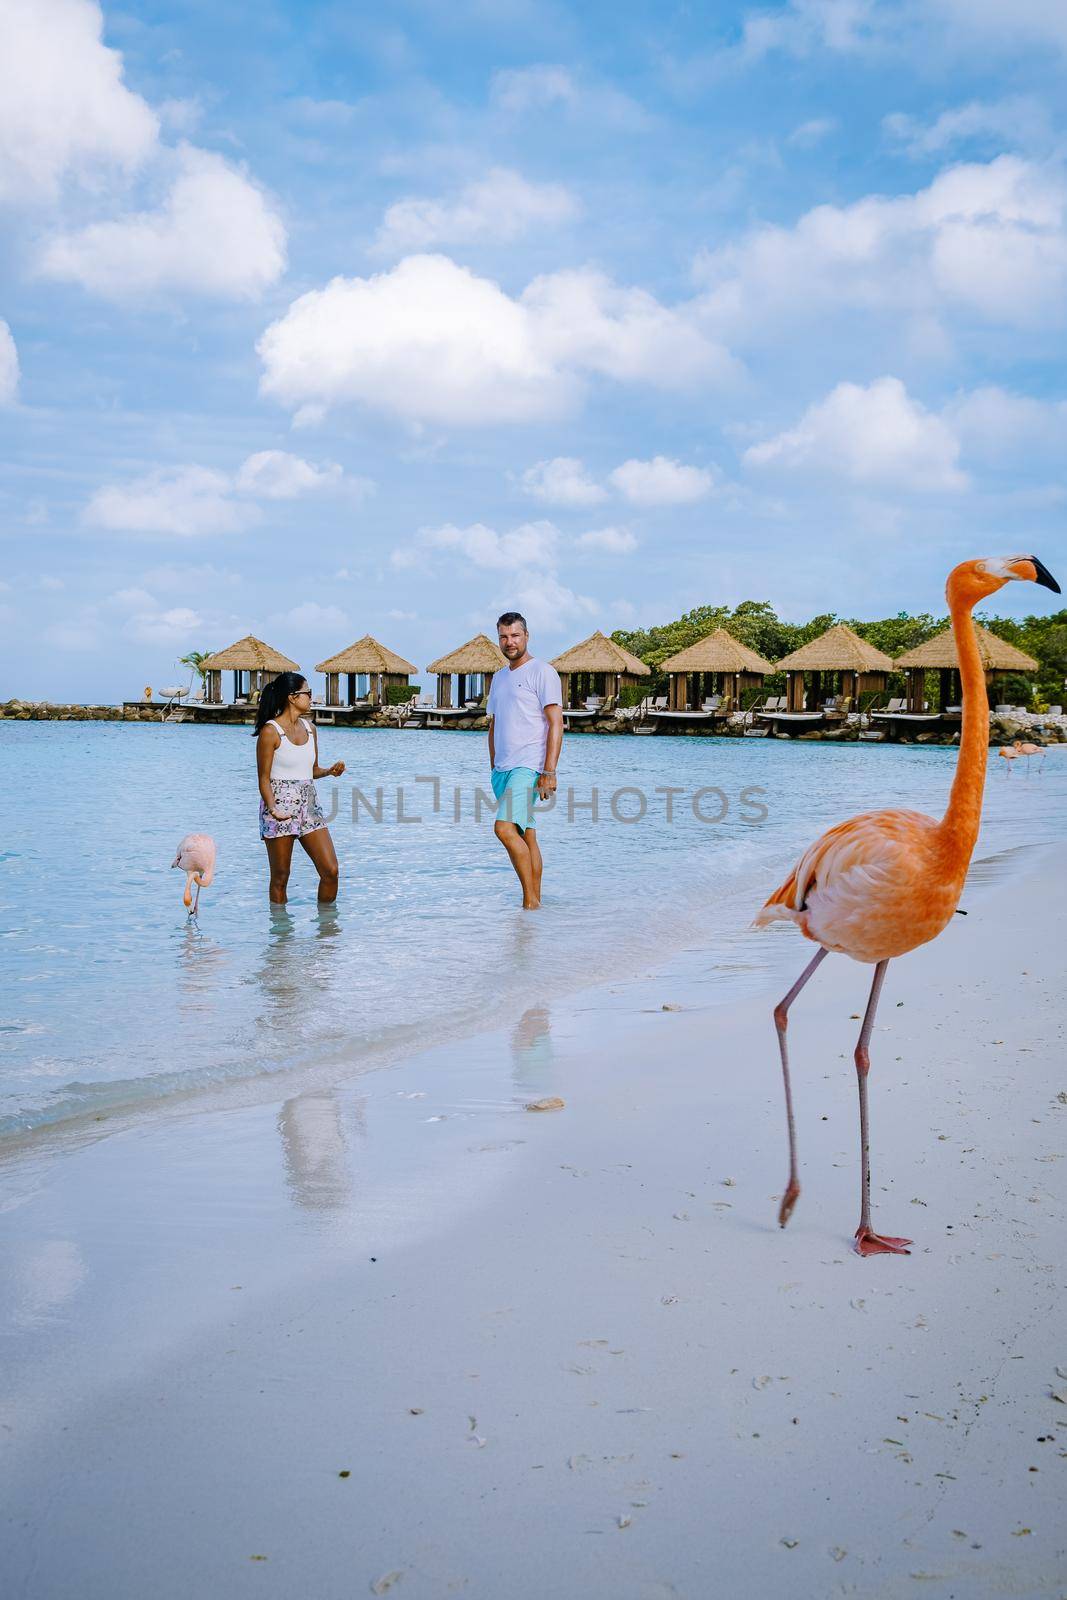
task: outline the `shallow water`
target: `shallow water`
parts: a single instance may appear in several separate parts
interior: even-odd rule
[[[0,938],[4,979],[0,1018],[0,1131],[9,1132],[165,1096],[283,1073],[363,1071],[418,1044],[471,1030],[601,979],[641,975],[686,951],[707,983],[707,1000],[726,999],[795,967],[802,951],[790,930],[752,935],[747,923],[803,846],[828,824],[859,810],[892,803],[940,813],[956,757],[952,750],[703,738],[574,737],[566,742],[559,803],[539,824],[546,865],[545,909],[535,916],[517,909],[517,886],[485,809],[475,818],[475,790],[488,788],[484,736],[451,732],[322,729],[322,756],[348,762],[345,778],[318,784],[341,862],[342,891],[336,908],[316,908],[314,872],[298,848],[287,911],[267,907],[265,855],[257,830],[254,745],[247,730],[188,726],[2,723],[0,741],[9,787],[24,796],[7,823],[0,853]],[[1067,831],[1067,758],[1057,750],[1026,776],[992,764],[979,862],[1022,847],[1062,841]],[[188,920],[181,902],[182,876],[168,870],[179,838],[190,830],[211,832],[220,847],[217,883],[203,893],[198,925]],[[354,785],[382,818],[360,801],[352,821]]]

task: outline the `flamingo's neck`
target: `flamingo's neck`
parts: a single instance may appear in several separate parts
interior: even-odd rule
[[[950,597],[950,614],[959,662],[963,705],[961,735],[956,770],[947,808],[940,826],[942,849],[950,873],[962,879],[967,870],[979,831],[989,741],[988,698],[984,673],[971,614],[973,604]]]

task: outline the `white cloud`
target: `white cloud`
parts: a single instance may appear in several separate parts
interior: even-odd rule
[[[236,503],[232,497],[232,481],[225,473],[197,466],[156,469],[124,485],[105,485],[92,495],[83,517],[89,525],[119,532],[190,537],[240,531],[257,518],[256,508]]]
[[[0,404],[12,404],[16,399],[20,376],[19,359],[16,345],[9,326],[5,321],[0,320]]]
[[[930,124],[903,112],[884,116],[882,125],[887,135],[904,148],[907,154],[920,159],[942,154],[960,144],[974,142],[1008,144],[1017,150],[1050,147],[1052,140],[1049,119],[1043,106],[1033,97],[1017,96],[994,102],[975,101],[944,111]]]
[[[348,615],[338,606],[324,605],[309,599],[272,618],[272,624],[292,628],[295,632],[310,633],[349,628]]]
[[[1060,464],[1067,446],[1067,400],[1047,401],[1009,392],[995,386],[984,386],[959,397],[946,408],[943,415],[958,437],[964,456],[978,463],[995,465],[1015,461],[1047,457]]]
[[[635,536],[628,530],[612,526],[597,530],[590,530],[580,535],[576,544],[582,549],[606,554],[617,555],[632,553],[639,545]]]
[[[497,166],[481,179],[469,184],[450,200],[409,196],[389,206],[375,240],[375,251],[389,254],[416,251],[438,243],[454,243],[490,239],[496,242],[510,242],[532,229],[553,227],[579,216],[580,206],[574,195],[563,185],[531,183],[517,172]]]
[[[641,382],[667,389],[682,389],[706,380],[722,380],[736,376],[736,366],[725,351],[705,338],[685,309],[669,309],[643,289],[618,286],[602,272],[587,268],[562,271],[536,278],[523,293],[522,302],[532,318],[540,344],[557,364],[574,366],[624,382]]]
[[[345,481],[342,467],[330,462],[319,468],[289,452],[270,450],[251,454],[233,475],[195,465],[156,469],[124,485],[105,485],[92,495],[83,517],[88,524],[125,532],[189,537],[238,531],[260,520],[260,509],[235,498],[237,494],[268,500],[289,500],[309,491],[335,490]],[[210,584],[233,579],[209,567],[192,569]],[[350,480],[358,498],[374,488],[368,479]],[[174,578],[180,580],[180,568]]]
[[[151,593],[141,587],[131,586],[116,591],[108,597],[105,603],[110,607],[122,612],[145,612],[159,609],[157,600]]]
[[[810,407],[793,428],[746,450],[743,460],[748,468],[802,469],[839,477],[856,484],[907,491],[958,491],[967,487],[967,478],[958,466],[959,442],[947,423],[910,398],[899,379],[885,376],[866,387],[847,382],[839,384],[825,399]]]
[[[399,621],[411,621],[415,620],[417,616],[417,612],[396,608],[392,608],[387,611],[386,615],[390,620]]]
[[[526,619],[532,634],[557,634],[576,623],[586,623],[601,612],[601,606],[595,599],[578,593],[561,582],[556,574],[525,569],[518,572],[508,588],[497,590],[490,608],[498,613],[508,609],[518,610]]]
[[[711,471],[687,465],[660,455],[646,461],[631,459],[623,463],[610,474],[610,481],[631,503],[647,506],[685,504],[700,500],[712,491],[715,481]]]
[[[846,54],[859,53],[880,36],[886,18],[878,12],[876,0],[789,0],[774,10],[754,10],[745,14],[739,42],[719,52],[713,59],[722,64],[748,65],[758,63],[774,53],[805,59],[823,50]]]
[[[507,574],[506,587],[496,588],[483,601],[485,608],[496,613],[515,608],[525,615],[531,627],[554,633],[580,619],[599,614],[600,603],[571,589],[560,578],[557,569],[564,542],[556,525],[543,519],[502,532],[479,522],[462,528],[453,524],[421,529],[413,546],[396,550],[391,559],[397,569],[426,568],[447,559],[458,564],[470,574]]]
[[[189,643],[203,627],[203,620],[199,613],[186,607],[140,611],[131,616],[124,626],[124,632],[132,639],[143,644],[176,646]]]
[[[304,492],[335,488],[343,477],[343,469],[334,462],[317,467],[297,456],[280,450],[265,450],[249,456],[237,471],[235,486],[240,492],[267,499],[294,499]]]
[[[260,391],[297,411],[321,416],[327,407],[353,401],[410,421],[456,426],[524,420],[566,412],[580,399],[586,374],[674,389],[733,375],[732,364],[721,348],[700,332],[686,309],[669,309],[641,289],[622,288],[592,269],[536,278],[518,299],[441,255],[405,257],[393,270],[368,278],[338,279],[293,301],[286,314],[267,328],[256,345],[264,366]]]
[[[823,205],[805,214],[793,228],[761,226],[739,242],[705,257],[699,269],[710,283],[703,305],[710,329],[730,330],[731,338],[777,339],[783,324],[793,327],[819,313],[832,317],[845,309],[932,319],[943,313],[968,314],[1011,326],[1043,325],[1050,317],[1061,321],[1067,282],[1067,186],[1060,170],[1002,155],[988,164],[960,165],[944,170],[928,188],[896,198],[870,196],[846,207]]]
[[[150,568],[140,575],[140,580],[148,589],[189,597],[195,596],[201,602],[220,590],[232,588],[241,582],[239,575],[208,563],[195,564],[184,560],[180,565],[167,563]]]
[[[1067,10],[1059,0],[933,0],[934,7],[942,12],[953,28],[973,35],[982,35],[1016,49],[1021,45],[1050,45],[1067,50]]]
[[[44,252],[40,266],[47,276],[76,283],[101,296],[118,300],[176,290],[235,299],[256,298],[280,277],[285,267],[286,232],[283,223],[256,182],[216,154],[185,145],[176,154],[178,173],[162,205],[156,210],[98,222],[76,232],[53,239]]]
[[[143,100],[124,86],[122,56],[102,43],[103,20],[100,6],[91,0],[2,0],[4,42],[0,55],[0,198],[32,202],[54,201],[66,176],[90,183],[110,169],[132,174],[154,151],[158,134],[157,118]]]
[[[607,492],[587,474],[580,458],[558,457],[538,462],[523,472],[521,482],[523,492],[547,503],[568,506],[586,506],[601,503],[607,498]]]
[[[500,533],[481,522],[462,527],[450,524],[420,529],[415,550],[428,552],[445,551],[457,554],[470,566],[494,570],[510,570],[525,566],[548,566],[555,562],[560,532],[551,522],[540,520],[523,524],[510,532]],[[393,564],[402,567],[412,565],[411,552],[402,548],[393,553]]]
[[[822,142],[839,127],[836,117],[821,117],[808,120],[795,127],[787,137],[786,144],[803,149],[813,148]]]
[[[520,114],[554,105],[573,103],[579,94],[572,75],[563,66],[543,64],[517,69],[503,69],[496,72],[492,80],[490,95],[492,103],[499,109],[512,114]]]

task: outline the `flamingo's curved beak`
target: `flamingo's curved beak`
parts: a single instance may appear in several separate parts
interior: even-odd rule
[[[1060,593],[1061,589],[1059,584],[1041,561],[1035,556],[1028,557],[1035,569],[1035,580],[1039,585],[1047,587],[1054,593]]]

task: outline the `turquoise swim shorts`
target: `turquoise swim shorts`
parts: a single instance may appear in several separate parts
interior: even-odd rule
[[[532,810],[537,802],[536,787],[539,773],[524,766],[506,770],[493,769],[491,775],[492,788],[498,803],[495,821],[512,821],[522,832],[536,826]]]

